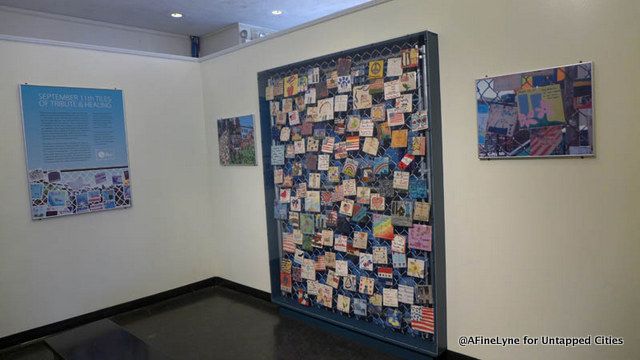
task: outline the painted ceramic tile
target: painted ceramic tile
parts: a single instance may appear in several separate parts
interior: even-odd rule
[[[337,85],[338,93],[352,92],[352,79],[350,75],[346,75],[348,76],[339,76],[337,79]]]
[[[372,295],[375,287],[375,280],[372,278],[361,276],[359,280],[359,287],[358,291],[363,294]]]
[[[406,268],[407,266],[406,255],[402,253],[392,253],[392,262],[393,268],[397,269]]]
[[[297,154],[302,154],[306,153],[305,140],[306,139],[302,139],[298,141],[294,141],[294,153]]]
[[[338,294],[336,308],[340,311],[348,314],[350,310],[350,304],[351,298],[340,294]]]
[[[333,152],[334,147],[335,143],[335,138],[331,136],[324,138],[322,144],[321,151],[324,153],[332,154]]]
[[[307,76],[309,85],[310,84],[315,84],[319,82],[320,80],[320,69],[317,67],[313,68],[311,68],[307,70]]]
[[[382,264],[386,265],[388,262],[388,258],[387,247],[381,246],[374,246],[373,249],[373,254],[372,252],[374,264]]]
[[[373,214],[373,229],[374,237],[391,240],[393,239],[394,234],[393,232],[394,230],[390,216],[388,216],[377,214]]]
[[[389,307],[398,307],[398,289],[384,288],[383,291],[383,305]]]
[[[395,108],[390,108],[386,110],[387,112],[387,125],[391,127],[394,126],[403,126],[405,123],[404,113],[400,111]]]
[[[352,178],[355,178],[357,173],[358,164],[359,164],[357,160],[351,158],[347,158],[345,161],[342,171],[342,173]]]
[[[282,113],[288,113],[293,111],[293,99],[289,98],[282,100]]]
[[[356,275],[348,275],[343,277],[343,288],[344,290],[356,292],[358,288],[357,278]]]
[[[297,196],[291,196],[290,209],[292,211],[293,211],[297,212],[302,211],[302,199]]]
[[[341,276],[346,276],[349,274],[348,267],[348,260],[336,260],[335,273],[336,275]]]
[[[393,186],[396,189],[404,190],[408,190],[410,173],[401,171],[394,171]]]
[[[333,70],[335,71],[332,71],[328,74],[326,82],[328,90],[329,89],[333,89],[337,87],[338,75],[337,71]]]
[[[411,305],[411,320],[410,324],[412,329],[418,331],[433,334],[435,329],[434,316],[434,310],[435,309],[417,305]]]
[[[304,103],[307,105],[316,103],[316,89],[314,88],[310,88],[305,92],[304,99]]]
[[[406,250],[406,236],[398,234],[395,234],[393,239],[392,242],[392,252],[394,252],[404,254]]]
[[[427,197],[427,183],[425,179],[411,178],[409,185],[409,194],[412,199],[423,199]]]
[[[357,192],[356,194],[357,202],[361,204],[368,204],[370,201],[370,193],[371,189],[368,187],[357,187]]]
[[[325,260],[324,255],[320,255],[316,258],[315,263],[315,268],[316,272],[322,272],[326,270],[326,264]]]
[[[337,275],[333,270],[329,270],[327,273],[327,277],[326,284],[335,289],[339,289],[340,280],[340,276]]]
[[[334,233],[333,230],[327,229],[323,229],[321,233],[321,235],[323,246],[333,246]]]
[[[336,183],[340,181],[340,171],[339,167],[335,166],[329,166],[327,170],[328,171],[327,176],[328,181],[334,183]]]
[[[347,150],[347,143],[345,142],[339,142],[335,144],[335,149],[334,158],[338,160],[347,158],[348,155]]]
[[[350,75],[352,60],[349,58],[339,58],[337,61],[336,69],[339,76],[343,76]]]
[[[346,112],[348,108],[348,95],[336,95],[334,98],[334,111],[337,112]]]
[[[317,296],[316,301],[320,304],[326,307],[331,308],[332,308],[333,291],[332,287],[327,285],[318,283],[317,288]]]
[[[368,237],[368,233],[366,232],[359,231],[355,231],[353,235],[353,245],[355,248],[362,249],[366,249],[367,247]]]
[[[405,73],[400,77],[401,87],[403,92],[406,91],[411,91],[416,89],[416,73],[414,70],[413,72],[409,72]]]
[[[400,97],[396,98],[395,102],[395,106],[396,110],[402,112],[406,113],[408,112],[412,112],[413,107],[412,98],[412,94],[402,94]]]
[[[392,132],[392,136],[391,147],[394,148],[406,148],[408,144],[408,132],[407,128],[402,130],[393,130]]]
[[[401,51],[402,64],[403,68],[416,68],[418,65],[418,60],[419,56],[418,49],[414,48],[409,48],[411,49],[406,49]]]
[[[412,227],[413,201],[392,201],[391,205],[392,219],[393,226]]]
[[[432,247],[432,227],[429,225],[416,224],[411,228],[409,229],[408,242],[409,248],[420,250],[431,251]]]
[[[284,165],[284,152],[285,148],[284,145],[273,145],[271,148],[271,165]]]
[[[396,57],[398,58],[391,58],[387,59],[387,72],[386,76],[389,77],[394,77],[402,75],[403,70],[402,67],[402,61],[401,57]]]
[[[382,94],[384,90],[384,79],[380,78],[378,79],[372,79],[369,83],[369,91],[371,95],[380,94]]]
[[[377,61],[373,61],[369,62],[369,73],[368,77],[371,79],[383,78],[384,64],[384,60],[375,60]]]
[[[282,184],[283,180],[283,173],[284,175],[283,169],[275,169],[274,172],[274,184],[279,185],[277,184]]]
[[[298,249],[296,249],[294,255],[294,262],[300,265],[302,265],[304,258],[304,253],[302,250]]]
[[[391,138],[391,130],[389,126],[388,122],[381,122],[376,124],[377,137],[381,142],[387,140]]]
[[[346,140],[346,150],[349,151],[358,151],[359,149],[359,136],[348,136]]]
[[[317,169],[320,171],[326,171],[329,169],[330,161],[330,155],[324,154],[322,154],[318,156],[318,165]]]
[[[279,202],[282,203],[288,203],[290,202],[291,194],[291,190],[289,189],[280,189],[279,194]]]
[[[370,220],[368,214],[367,207],[363,205],[359,204],[354,204],[353,214],[352,217],[352,221],[359,223],[365,224],[369,222]]]
[[[316,139],[312,137],[308,137],[306,141],[307,141],[307,152],[317,152],[319,149],[319,140]]]
[[[414,220],[421,221],[429,221],[430,209],[430,203],[421,201],[416,201],[414,205]]]
[[[304,259],[301,268],[301,275],[303,279],[316,280],[315,264],[313,260],[311,259]]]
[[[414,302],[414,288],[413,286],[405,285],[398,285],[398,303],[413,304]]]
[[[398,80],[393,80],[389,81],[384,82],[384,99],[387,100],[395,99],[401,95],[401,90],[400,81]]]
[[[416,304],[429,305],[433,304],[432,286],[430,285],[419,285],[416,287],[415,296],[415,300]]]
[[[377,122],[381,122],[386,120],[386,109],[384,104],[381,104],[377,105],[373,105],[371,108],[371,117],[372,121]]]
[[[346,131],[351,133],[359,131],[360,125],[361,120],[359,116],[355,115],[349,115],[347,119],[346,127]]]
[[[353,86],[353,108],[356,110],[372,108],[372,97],[370,93],[368,85],[363,85],[359,86]]]
[[[299,113],[297,110],[295,110],[288,113],[289,124],[293,126],[293,125],[297,125],[300,124],[300,120]]]
[[[356,180],[354,179],[349,179],[347,180],[343,180],[342,185],[343,192],[344,196],[356,196],[357,192]]]
[[[352,216],[354,201],[350,199],[344,199],[340,204],[340,208],[339,213],[348,216]]]
[[[425,262],[422,260],[417,259],[413,258],[408,258],[408,262],[407,273],[410,276],[422,279],[425,275]]]
[[[326,98],[324,99],[318,100],[318,121],[325,121],[334,119],[334,105],[333,98]]]
[[[364,137],[369,137],[373,136],[374,127],[374,123],[369,119],[362,119],[360,122],[358,132],[359,130],[359,136]]]
[[[353,300],[353,311],[355,315],[360,316],[366,317],[367,315],[367,303],[365,299],[355,298]]]
[[[387,157],[377,157],[374,159],[373,170],[374,174],[377,175],[384,175],[389,173],[389,158]]]
[[[298,76],[299,75],[295,74],[294,75],[288,76],[284,78],[284,96],[289,97],[296,95],[299,91],[298,92],[299,86],[299,81]]]
[[[304,214],[300,214],[300,228],[303,234],[315,234],[315,223],[313,215],[309,214],[306,214],[302,213]]]
[[[409,148],[410,153],[416,156],[425,156],[426,154],[426,137],[424,136],[412,136],[410,145],[411,144]]]
[[[319,189],[321,186],[321,174],[319,173],[310,173],[309,176],[308,188],[313,189]]]
[[[334,248],[337,251],[345,252],[347,251],[347,247],[348,239],[345,235],[335,235]]]
[[[378,211],[385,211],[385,198],[379,195],[374,193],[375,194],[371,194],[370,199],[370,204],[371,210]]]
[[[319,122],[319,111],[317,106],[308,106],[306,110],[305,118],[305,122],[313,123],[314,122]]]
[[[411,129],[411,130],[415,132],[416,131],[424,130],[428,129],[428,116],[426,111],[419,111],[411,115],[410,125]]]
[[[364,270],[373,271],[373,258],[372,254],[365,253],[361,252],[359,255],[359,268]]]
[[[332,252],[326,251],[324,254],[326,265],[327,268],[335,269],[336,254]]]

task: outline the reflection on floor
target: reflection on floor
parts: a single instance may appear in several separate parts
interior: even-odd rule
[[[300,321],[280,316],[275,305],[256,298],[221,287],[204,289],[114,317],[110,319],[155,349],[173,360],[201,359],[345,359],[382,360],[395,358],[329,333]],[[61,359],[41,340],[0,352],[0,360],[36,360]]]

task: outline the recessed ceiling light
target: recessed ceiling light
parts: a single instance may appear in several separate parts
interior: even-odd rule
[[[174,12],[175,13],[171,13],[171,17],[176,18],[182,18],[183,16],[183,14],[182,13]]]
[[[281,10],[273,10],[271,13],[274,15],[280,15],[284,12]]]

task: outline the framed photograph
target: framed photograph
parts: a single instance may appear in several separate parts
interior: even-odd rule
[[[217,123],[218,131],[219,156],[221,165],[226,166],[238,165],[241,166],[256,166],[255,130],[253,114],[231,118],[219,119]]]
[[[478,154],[480,159],[497,159],[559,157],[581,157],[594,156],[593,101],[593,70],[591,62],[576,64],[494,77],[487,77],[476,80],[477,118],[478,134]]]

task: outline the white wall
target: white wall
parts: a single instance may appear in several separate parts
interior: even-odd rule
[[[176,55],[190,56],[191,52],[190,40],[188,36],[168,33],[77,18],[14,8],[4,6],[0,6],[0,34],[23,37],[52,40],[118,48]]]
[[[0,337],[143,297],[214,276],[210,198],[203,117],[201,76],[199,63],[39,45],[0,41],[0,176]],[[132,187],[133,207],[127,209],[38,221],[30,221],[25,161],[17,85],[25,82],[32,84],[109,88],[118,88],[124,91]]]
[[[209,131],[215,131],[215,118],[259,113],[256,72],[266,69],[427,29],[439,33],[443,131],[446,228],[448,348],[470,355],[491,359],[588,358],[629,359],[640,353],[640,222],[636,209],[640,201],[640,160],[637,148],[640,131],[638,115],[640,72],[640,4],[631,0],[600,1],[508,0],[475,1],[397,0],[250,46],[203,63],[205,115]],[[572,63],[581,60],[594,60],[597,158],[481,162],[477,159],[474,78]],[[209,144],[214,210],[213,222],[217,238],[216,260],[222,277],[264,290],[270,290],[261,162],[258,167],[227,168],[217,165],[217,145],[213,137]],[[527,335],[579,336],[606,334],[625,337],[625,347],[552,348],[479,346],[462,348],[456,344],[460,335],[487,335],[518,336]]]

